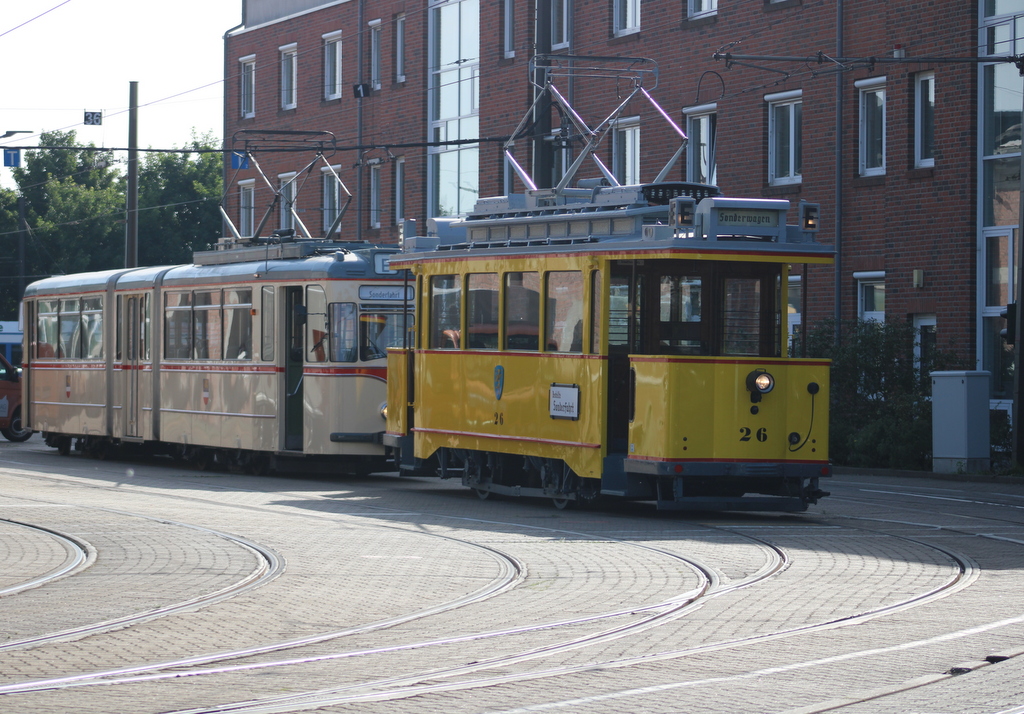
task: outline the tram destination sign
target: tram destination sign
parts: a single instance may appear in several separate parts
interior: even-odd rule
[[[717,221],[719,225],[752,228],[777,227],[779,223],[779,212],[775,210],[752,209],[744,208],[718,208],[717,213]]]
[[[551,418],[558,419],[579,420],[579,386],[575,384],[556,384],[550,385],[549,396],[549,414]]]
[[[412,286],[374,285],[361,285],[359,288],[359,296],[360,300],[369,301],[401,301],[405,299],[412,300],[414,296],[414,292]]]

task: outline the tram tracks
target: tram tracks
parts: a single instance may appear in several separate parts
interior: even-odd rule
[[[289,711],[339,704],[390,700],[461,689],[473,689],[602,669],[614,669],[759,644],[786,637],[849,625],[934,601],[969,586],[977,577],[977,566],[969,559],[941,546],[905,536],[884,534],[941,551],[958,565],[958,571],[948,581],[924,593],[887,606],[853,614],[827,622],[631,658],[612,659],[487,676],[479,676],[498,669],[632,635],[682,617],[717,596],[764,580],[786,568],[785,552],[778,548],[779,563],[767,564],[746,582],[720,587],[713,569],[705,569],[705,581],[698,587],[662,603],[631,609],[628,613],[651,612],[651,616],[638,623],[616,626],[587,636],[512,653],[459,667],[439,668],[333,688],[181,711],[186,712],[256,712]],[[208,659],[204,662],[170,662],[141,669],[112,671],[87,675],[88,679],[23,683],[15,689],[0,688],[0,693],[27,692],[44,689],[53,689],[92,684],[129,684],[168,678],[186,678],[304,664],[454,644],[470,640],[498,638],[537,629],[556,629],[599,619],[626,615],[626,610],[579,619],[429,641],[405,643],[386,648],[358,650],[272,662],[243,663],[221,667],[201,667],[224,659]],[[234,659],[245,657],[247,652],[231,653]],[[849,657],[868,656],[850,652]],[[602,537],[579,533],[574,536]],[[435,513],[440,519],[453,517]],[[750,534],[734,533],[748,539]],[[265,653],[273,650],[260,648]]]
[[[42,534],[54,540],[62,546],[66,554],[65,560],[61,564],[47,572],[26,580],[0,589],[0,597],[11,595],[46,584],[82,569],[86,568],[95,560],[96,551],[83,541],[44,527],[0,517],[0,523],[5,523],[12,526],[25,529]]]

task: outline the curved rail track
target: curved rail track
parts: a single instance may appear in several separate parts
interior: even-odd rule
[[[332,495],[290,490],[274,492],[272,502],[243,505],[249,512],[279,513],[289,499],[317,502],[316,512],[292,513],[316,531],[326,519],[359,519],[361,528],[391,530],[450,540],[488,554],[496,570],[478,590],[442,604],[316,635],[201,655],[1,684],[0,695],[15,703],[43,692],[73,697],[80,692],[142,687],[145,692],[183,680],[202,686],[204,706],[161,706],[158,711],[259,713],[337,707],[343,710],[406,699],[426,702],[455,690],[479,692],[467,711],[603,711],[600,707],[640,707],[646,699],[733,685],[739,689],[760,678],[785,677],[920,651],[943,650],[960,641],[1024,624],[1022,613],[945,626],[896,644],[849,645],[828,656],[798,657],[771,666],[742,668],[713,676],[669,677],[670,681],[614,687],[567,697],[564,683],[616,672],[642,673],[646,677],[681,659],[701,663],[739,651],[754,653],[752,660],[784,642],[796,642],[798,648],[829,633],[858,632],[870,622],[919,617],[912,613],[973,590],[985,571],[961,539],[977,537],[1010,549],[1024,544],[1024,540],[993,526],[1020,527],[1018,519],[993,517],[995,507],[1024,510],[1022,503],[907,492],[891,492],[837,494],[831,500],[851,510],[793,519],[746,517],[736,524],[718,522],[686,523],[707,542],[647,543],[646,538],[613,534],[606,521],[633,523],[634,514],[576,514],[572,528],[537,525],[526,506],[526,520],[496,517],[493,505],[457,496],[458,508],[444,508],[436,498],[412,511],[381,503],[331,511]],[[739,596],[742,591],[767,597],[813,582],[806,542],[840,543],[849,551],[850,569],[870,564],[881,544],[920,561],[920,582],[902,592],[869,594],[861,607],[842,606],[828,617],[824,608],[766,618],[760,626],[721,628],[719,637],[700,636],[688,644],[676,635],[759,599]],[[603,558],[646,559],[678,573],[678,589],[653,601],[636,592],[616,607],[592,610],[575,617],[545,617],[546,610],[516,612],[509,604],[544,603],[531,570],[540,562],[526,544],[542,540],[563,542],[601,544],[601,555],[588,554],[575,576],[602,568]],[[243,701],[225,701],[224,693],[258,673],[280,675],[307,683],[280,694],[258,687]],[[509,626],[488,629],[468,626],[461,615],[488,605],[496,612],[511,612]],[[516,706],[499,705],[528,682],[549,682],[550,696]],[[898,681],[874,699],[945,681],[947,674],[925,680]],[[944,509],[965,507],[987,509],[988,513],[955,513],[978,526],[951,525],[947,510],[929,509],[922,500]],[[233,507],[225,494],[208,489],[200,496],[175,493],[172,497]],[[315,686],[326,666],[347,673],[330,686]],[[853,696],[805,711],[830,711],[859,701]],[[696,615],[715,602],[721,603],[702,619]],[[286,659],[270,656],[285,649],[295,653]],[[246,480],[247,491],[258,492],[257,481]],[[387,676],[359,674],[380,670],[383,662]],[[458,539],[440,531],[461,529]],[[381,641],[364,645],[370,632]],[[937,543],[936,532],[953,539]],[[806,530],[795,537],[785,528]],[[636,647],[653,640],[664,644]],[[480,514],[468,512],[479,502]]]

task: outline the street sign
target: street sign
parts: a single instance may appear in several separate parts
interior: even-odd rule
[[[246,153],[234,151],[231,154],[231,165],[232,169],[249,169],[249,158]]]
[[[83,123],[86,125],[102,125],[102,111],[84,111],[84,119]]]
[[[3,165],[6,167],[21,167],[20,149],[3,149]]]

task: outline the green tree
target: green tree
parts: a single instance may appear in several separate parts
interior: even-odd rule
[[[150,153],[142,160],[139,172],[139,265],[152,265],[190,263],[193,250],[206,250],[220,235],[222,224],[218,207],[222,192],[222,155],[209,150],[217,149],[215,137],[208,134],[194,139],[183,149],[191,149],[193,153]]]
[[[0,320],[16,320],[20,297],[18,293],[18,249],[19,233],[18,228],[17,193],[10,189],[0,188]]]

